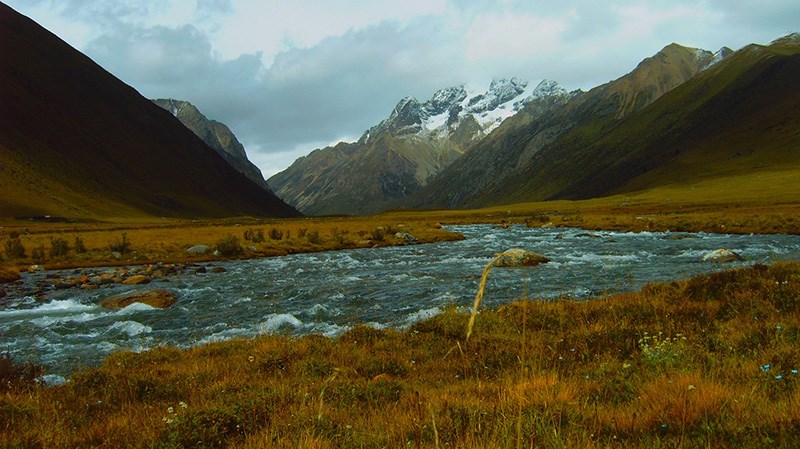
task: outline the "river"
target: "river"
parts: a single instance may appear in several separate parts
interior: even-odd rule
[[[522,297],[524,284],[528,297],[549,299],[566,296],[579,299],[589,299],[611,293],[636,290],[653,281],[675,280],[738,266],[800,259],[800,236],[780,235],[744,235],[598,232],[590,233],[577,229],[533,229],[521,226],[502,229],[487,225],[466,225],[447,228],[465,235],[464,241],[422,245],[338,251],[216,263],[227,272],[176,276],[163,283],[140,286],[114,285],[91,291],[59,290],[50,292],[46,302],[28,296],[7,298],[8,306],[0,311],[0,352],[9,353],[16,360],[44,364],[48,382],[59,383],[75,369],[98,365],[108,354],[120,350],[141,351],[161,344],[185,347],[227,339],[277,333],[293,335],[316,333],[334,337],[360,322],[379,328],[405,328],[452,305],[470,307],[483,269],[495,253],[517,246],[549,256],[552,262],[529,269],[495,268],[490,275],[484,304],[491,308]],[[163,310],[136,303],[116,312],[97,305],[102,299],[115,294],[154,288],[168,288],[178,293],[178,304]],[[719,265],[702,261],[703,254],[721,248],[736,250],[746,261]],[[45,276],[61,276],[61,272],[22,274],[25,283],[33,283]]]

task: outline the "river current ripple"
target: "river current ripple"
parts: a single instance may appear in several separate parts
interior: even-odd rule
[[[692,234],[690,238],[677,238],[675,233],[649,233],[597,232],[590,234],[580,229],[532,229],[517,225],[505,230],[488,225],[466,225],[447,228],[465,235],[464,241],[421,245],[338,251],[219,263],[227,272],[174,276],[169,282],[139,286],[116,285],[92,291],[72,290],[50,292],[45,303],[30,297],[12,298],[0,313],[0,352],[10,353],[15,360],[45,364],[48,382],[60,382],[75,369],[97,365],[110,353],[120,350],[140,351],[164,344],[185,347],[239,337],[247,338],[262,334],[304,335],[314,333],[334,336],[361,322],[377,328],[403,328],[441,312],[448,305],[471,306],[483,268],[494,254],[516,246],[533,250],[552,258],[551,263],[528,269],[493,269],[487,285],[485,304],[490,308],[521,298],[525,283],[528,297],[549,299],[564,296],[586,299],[616,292],[633,291],[650,282],[682,279],[698,274],[740,266],[784,260],[800,260],[800,236]],[[110,295],[153,288],[168,288],[178,293],[178,304],[162,311],[138,303],[117,311],[102,309],[97,303]],[[733,249],[746,258],[745,262],[720,265],[702,261],[703,254],[719,248]],[[25,274],[24,281],[32,283],[45,274]]]

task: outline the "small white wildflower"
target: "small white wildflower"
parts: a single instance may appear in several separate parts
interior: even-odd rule
[[[180,403],[179,401],[179,407],[183,409],[187,409],[188,408],[188,404],[185,402],[181,401]]]
[[[688,390],[690,390],[690,391],[695,389],[695,386],[693,384],[689,384],[691,385],[688,385]]]
[[[173,407],[169,407],[167,410],[168,413],[170,414],[174,414],[174,410]]]

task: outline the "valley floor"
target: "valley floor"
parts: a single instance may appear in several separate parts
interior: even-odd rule
[[[98,368],[76,372],[65,386],[43,387],[37,383],[38,367],[0,359],[0,447],[465,447],[794,447],[800,444],[800,345],[800,264],[791,262],[740,269],[671,283],[648,285],[640,292],[587,301],[521,301],[479,314],[471,341],[463,340],[468,316],[455,308],[402,332],[358,327],[335,339],[313,336],[295,339],[273,336],[211,344],[183,351],[168,347],[138,354],[123,352],[112,355]],[[0,231],[4,249],[15,239],[25,248],[25,256],[11,257],[3,252],[6,275],[35,263],[64,267],[136,264],[269,256],[297,252],[406,243],[405,232],[425,243],[461,237],[439,228],[454,223],[526,223],[530,226],[559,226],[640,231],[800,233],[800,203],[666,204],[644,198],[613,197],[594,201],[525,204],[468,211],[391,212],[371,217],[302,219],[278,221],[253,220],[84,223],[7,222]],[[185,249],[200,244],[219,249],[220,255],[189,256]],[[52,257],[51,247],[62,247],[66,241],[66,253]],[[87,251],[78,253],[77,237]]]
[[[179,263],[276,256],[294,253],[454,240],[461,238],[458,234],[442,229],[442,225],[476,223],[522,223],[532,226],[576,227],[593,230],[664,231],[730,233],[777,233],[800,234],[800,202],[789,200],[775,203],[722,201],[705,203],[670,201],[665,202],[663,198],[617,196],[592,200],[528,203],[469,210],[398,211],[363,217],[323,217],[275,220],[246,218],[218,220],[119,220],[100,222],[51,222],[8,220],[0,221],[1,266],[24,270],[33,265],[49,268],[63,268]],[[185,250],[196,245],[206,245],[210,250],[204,254],[190,254]],[[21,253],[11,254],[9,246],[15,238]],[[56,252],[54,245],[64,249]]]

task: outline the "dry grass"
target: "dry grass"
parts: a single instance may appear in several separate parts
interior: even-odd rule
[[[18,239],[26,250],[25,257],[8,257],[3,253],[0,264],[25,269],[32,264],[39,264],[49,268],[80,267],[104,265],[143,264],[158,262],[192,262],[236,258],[270,257],[294,253],[403,244],[402,239],[395,238],[394,234],[399,231],[411,233],[423,243],[459,239],[459,235],[439,228],[432,223],[412,218],[399,220],[389,217],[369,217],[297,219],[281,220],[261,220],[246,218],[217,221],[194,221],[164,220],[157,222],[92,222],[72,223],[6,222],[0,229],[0,247],[13,237]],[[232,238],[237,239],[241,250],[218,255],[192,255],[185,252],[188,247],[202,244],[214,249],[219,242]],[[54,241],[67,243],[68,248],[54,258],[51,249]],[[33,255],[34,248],[43,248],[44,260],[36,260]],[[123,236],[128,244],[128,252],[117,251]],[[76,237],[86,251],[77,251]],[[119,258],[113,257],[114,250],[121,254]],[[388,234],[387,229],[395,231]]]
[[[101,367],[79,372],[64,387],[12,389],[0,397],[0,447],[192,447],[277,448],[446,447],[480,448],[523,447],[796,447],[800,442],[800,374],[800,262],[727,271],[679,282],[647,285],[641,292],[588,301],[522,301],[481,313],[468,344],[463,341],[469,316],[450,310],[403,332],[356,327],[335,340],[316,336],[293,339],[271,336],[217,343],[184,351],[166,347],[143,353],[120,353],[110,356]]]

